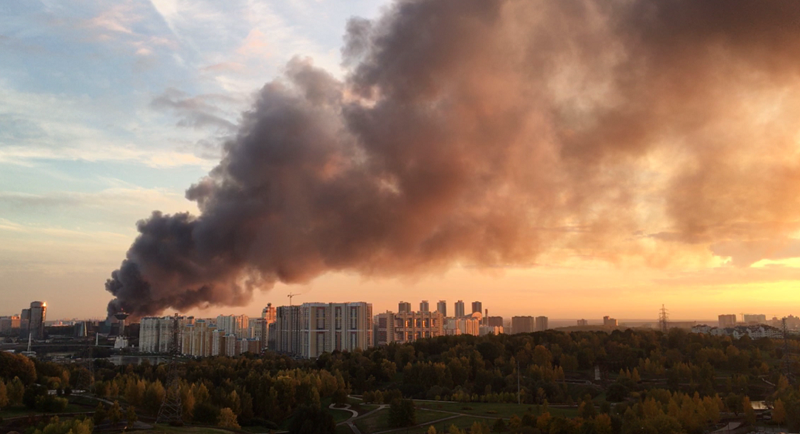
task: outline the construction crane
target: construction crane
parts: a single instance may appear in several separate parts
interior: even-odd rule
[[[290,302],[290,306],[292,306],[292,299],[294,296],[301,295],[301,294],[290,293],[286,296],[289,298]]]

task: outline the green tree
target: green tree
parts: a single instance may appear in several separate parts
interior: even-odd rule
[[[508,428],[506,424],[502,418],[498,418],[495,422],[492,427],[492,431],[495,433],[502,433],[508,431]]]
[[[389,413],[389,422],[390,426],[399,428],[400,427],[412,426],[416,424],[416,409],[412,400],[404,399],[396,399],[390,404]]]
[[[203,402],[196,404],[193,414],[193,420],[197,423],[208,425],[217,425],[220,413],[220,409],[209,402]]]
[[[333,403],[337,405],[338,406],[342,406],[347,403],[347,390],[340,388],[335,391],[334,392],[332,398]]]

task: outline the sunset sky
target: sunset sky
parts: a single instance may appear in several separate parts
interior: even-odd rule
[[[403,222],[404,232],[377,246],[372,237],[333,261],[328,250],[351,237],[335,236],[325,245],[252,246],[232,271],[214,275],[215,283],[252,267],[279,282],[256,282],[256,292],[183,310],[198,317],[232,313],[256,316],[266,303],[287,304],[287,293],[301,294],[293,302],[368,301],[376,312],[396,309],[398,301],[447,300],[481,301],[492,315],[544,315],[553,318],[654,318],[663,303],[673,319],[710,319],[724,313],[800,314],[800,127],[799,61],[786,53],[799,46],[800,34],[786,42],[786,51],[772,53],[760,27],[741,30],[753,43],[738,51],[736,39],[687,30],[687,38],[710,39],[707,64],[649,34],[634,45],[606,28],[609,11],[582,11],[591,31],[608,38],[602,55],[587,60],[580,50],[594,51],[563,9],[541,11],[561,19],[535,21],[538,11],[501,9],[487,26],[486,45],[472,43],[467,54],[446,45],[430,75],[404,69],[409,48],[394,60],[376,47],[344,60],[345,34],[360,36],[355,16],[373,20],[366,40],[378,45],[382,28],[388,40],[404,35],[399,16],[415,17],[415,11],[396,12],[383,0],[299,0],[285,1],[125,0],[84,2],[12,0],[0,3],[0,315],[16,314],[34,300],[48,301],[48,318],[104,317],[111,295],[103,285],[120,264],[137,235],[136,223],[153,212],[201,214],[197,202],[205,200],[210,221],[232,195],[224,185],[241,169],[241,155],[220,166],[220,179],[200,182],[224,158],[223,143],[231,139],[243,154],[252,133],[275,107],[321,114],[311,141],[336,136],[320,153],[322,161],[311,177],[344,204],[352,197],[342,187],[379,179],[387,195],[367,204],[380,208],[384,199],[415,190],[403,175],[453,150],[453,164],[438,165],[454,180],[472,179],[464,190],[424,171],[449,199],[431,204],[425,195],[409,196],[420,215],[398,206],[381,210]],[[537,53],[563,63],[551,70],[546,62],[520,56],[522,50],[494,48],[524,32],[510,17],[527,15],[545,36],[566,32],[570,50],[550,40]],[[424,98],[439,91],[451,109],[397,114],[408,119],[425,112],[445,126],[438,130],[421,120],[405,137],[401,123],[376,122],[382,102],[398,113],[409,106],[433,104]],[[652,66],[681,65],[623,89],[612,79],[630,58],[652,48]],[[353,149],[411,163],[355,170],[362,161]],[[386,138],[380,145],[359,145],[378,125],[388,131],[400,124],[397,148]],[[446,143],[441,149],[403,160],[418,149],[415,142]],[[259,261],[270,255],[308,259],[312,265]],[[305,98],[332,98],[295,109],[294,99],[305,90]],[[355,104],[368,115],[340,120],[335,113],[352,109]],[[482,153],[482,147],[505,141],[515,144],[494,153]],[[303,202],[293,209],[330,210],[333,205]],[[512,60],[548,73],[519,73]],[[292,173],[277,181],[307,185]],[[513,118],[515,134],[496,130]],[[375,257],[364,260],[363,246],[375,246]],[[186,200],[186,190],[194,184],[196,201]],[[497,66],[483,69],[482,52]],[[356,85],[367,83],[379,90],[371,94]],[[401,243],[427,230],[418,243]],[[514,84],[530,83],[516,96]],[[353,181],[328,185],[337,176]],[[427,47],[415,62],[427,62]],[[618,107],[636,100],[635,109]],[[492,127],[469,129],[484,121]],[[224,227],[208,223],[207,232]],[[471,194],[478,203],[463,202]]]

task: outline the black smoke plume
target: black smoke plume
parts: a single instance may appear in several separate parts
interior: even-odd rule
[[[458,264],[474,266],[531,265],[543,254],[572,255],[614,261],[632,257],[657,266],[693,247],[769,241],[787,244],[800,219],[800,166],[798,140],[800,49],[800,1],[649,1],[410,0],[397,2],[375,21],[351,19],[342,58],[348,74],[342,81],[304,59],[291,60],[282,76],[262,88],[253,109],[246,112],[219,165],[187,191],[187,198],[198,203],[201,215],[155,213],[137,224],[140,234],[105,287],[116,297],[109,305],[110,314],[122,308],[137,316],[198,306],[247,304],[254,289],[268,289],[276,282],[304,282],[334,270],[373,276],[394,276],[424,273]]]

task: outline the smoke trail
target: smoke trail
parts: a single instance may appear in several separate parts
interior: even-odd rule
[[[667,249],[679,256],[682,246],[748,243],[787,239],[799,227],[800,183],[797,137],[800,4],[792,1],[652,2],[643,0],[599,3],[590,1],[401,0],[374,22],[355,18],[348,24],[343,60],[349,72],[342,82],[303,58],[290,61],[284,75],[263,87],[253,108],[245,114],[219,165],[186,192],[199,205],[200,216],[155,214],[138,224],[139,235],[105,288],[114,295],[109,312],[122,308],[136,315],[154,314],[168,307],[246,304],[255,288],[267,289],[275,282],[305,282],[327,272],[343,270],[369,275],[395,276],[439,270],[457,263],[481,266],[533,263],[541,254],[557,251],[611,260],[627,256],[647,258]]]

